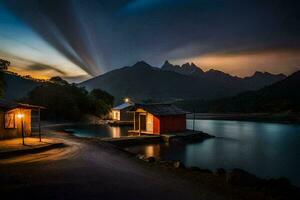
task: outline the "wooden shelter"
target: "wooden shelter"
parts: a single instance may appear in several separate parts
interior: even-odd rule
[[[186,116],[187,112],[186,112],[172,104],[136,104],[131,110],[134,114],[134,129],[130,132],[135,132],[141,134],[156,134],[176,132],[186,131]]]
[[[128,103],[124,103],[113,108],[112,109],[111,114],[111,118],[116,121],[123,121],[132,122],[133,120],[133,113],[129,112],[128,111],[135,105],[132,103],[126,102]]]
[[[41,137],[40,114],[40,110],[45,108],[44,107],[31,105],[27,104],[18,103],[11,101],[0,99],[0,139],[6,139],[11,138],[31,136],[31,115],[33,110],[38,112],[38,121],[39,127],[38,125],[40,139]]]

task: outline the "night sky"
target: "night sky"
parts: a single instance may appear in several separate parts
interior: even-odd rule
[[[166,59],[175,64],[181,64],[187,62],[193,62],[205,70],[212,68],[224,71],[233,75],[246,76],[253,74],[256,70],[289,74],[300,69],[300,2],[287,0],[110,0],[0,0],[0,58],[9,59],[12,63],[11,70],[23,74],[30,74],[35,77],[44,78],[56,75],[72,80],[77,81],[101,74],[114,69],[133,64],[138,61],[143,60],[155,66],[161,66]]]

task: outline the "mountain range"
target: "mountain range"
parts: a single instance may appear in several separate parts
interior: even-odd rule
[[[194,100],[178,102],[178,105],[185,108],[189,110],[196,109],[197,112],[218,113],[263,113],[261,112],[270,113],[280,113],[284,112],[299,113],[300,111],[300,95],[299,91],[300,85],[300,71],[297,71],[283,80],[277,82],[256,91],[250,91],[241,93],[233,97],[209,101],[198,100]]]
[[[112,94],[119,101],[125,97],[129,97],[136,101],[152,101],[156,102],[167,101],[174,101],[184,99],[202,99],[207,100],[233,96],[239,93],[251,90],[257,90],[278,81],[285,79],[287,77],[282,74],[272,74],[265,72],[257,72],[252,76],[241,78],[236,76],[232,76],[221,71],[211,69],[211,70],[205,72],[193,63],[186,63],[181,66],[172,64],[166,61],[161,68],[154,67],[143,61],[140,61],[132,66],[128,66],[118,69],[109,72],[78,84],[85,87],[89,90],[99,88]]]

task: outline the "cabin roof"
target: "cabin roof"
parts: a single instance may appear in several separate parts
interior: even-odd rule
[[[135,111],[140,108],[154,115],[161,115],[159,116],[168,115],[180,115],[187,114],[189,113],[185,111],[172,104],[135,104],[135,105],[131,110],[131,111]]]
[[[121,104],[111,109],[116,110],[120,110],[133,106],[133,104],[131,103],[125,103]]]
[[[3,99],[0,99],[0,108],[5,109],[12,109],[17,106],[17,103]]]
[[[0,109],[5,110],[9,110],[17,108],[34,109],[45,109],[45,107],[33,105],[27,104],[19,103],[12,101],[4,99],[0,99]]]

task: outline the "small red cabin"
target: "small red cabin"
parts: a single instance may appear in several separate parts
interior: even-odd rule
[[[132,132],[147,134],[156,134],[176,132],[186,131],[186,116],[187,112],[184,111],[174,105],[170,104],[136,104],[131,110],[134,114],[134,129]]]

